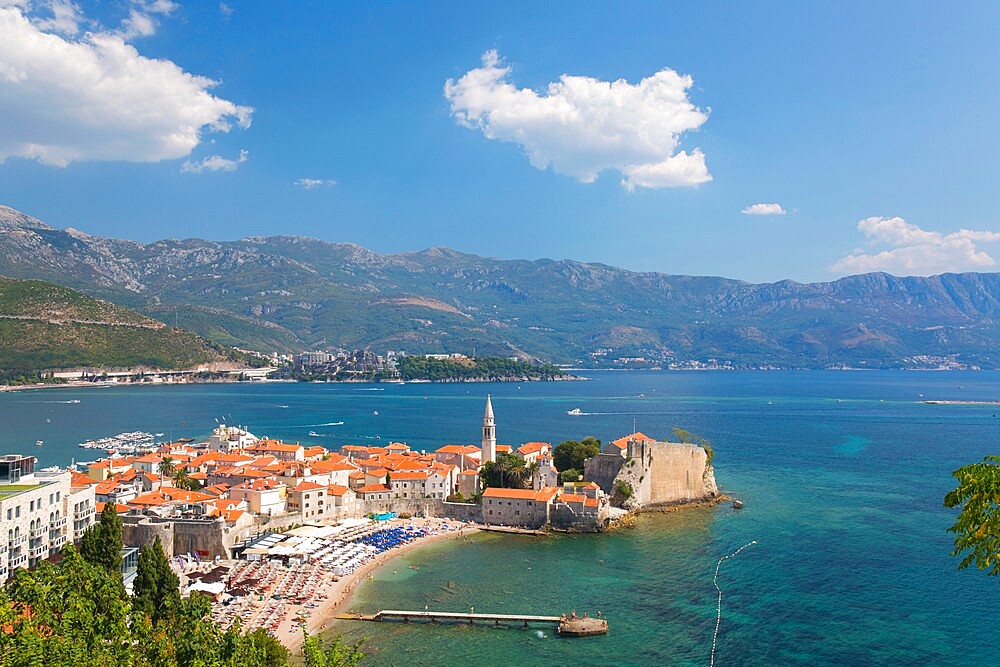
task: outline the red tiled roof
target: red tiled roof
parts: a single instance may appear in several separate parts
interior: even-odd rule
[[[615,440],[610,443],[623,450],[626,449],[629,440],[644,441],[654,441],[654,439],[647,436],[640,432],[637,432],[630,435]]]
[[[71,474],[71,488],[85,487],[98,484],[98,481],[92,479],[86,475],[72,469]]]
[[[558,487],[547,487],[541,490],[537,491],[530,489],[508,489],[504,488],[490,487],[485,490],[483,494],[483,498],[521,499],[545,502],[549,501],[558,491]]]
[[[118,514],[124,514],[130,512],[129,508],[125,505],[119,503],[115,503],[115,509]],[[95,505],[96,512],[99,513],[103,512],[106,503],[102,502],[96,502]]]
[[[321,485],[308,481],[303,481],[293,488],[297,491],[309,491],[326,488]]]
[[[425,480],[431,477],[435,471],[429,470],[420,470],[416,471],[401,471],[393,472],[391,476],[393,481],[402,480],[410,480],[423,479]]]
[[[528,442],[520,446],[517,451],[523,455],[539,452],[544,448],[550,446],[550,443],[538,442]]]

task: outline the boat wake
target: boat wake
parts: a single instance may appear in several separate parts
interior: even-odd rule
[[[306,425],[301,428],[309,428],[322,427],[337,426],[344,425],[345,421],[338,421],[336,422],[331,422],[315,424]]]

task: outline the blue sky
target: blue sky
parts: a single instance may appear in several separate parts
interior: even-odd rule
[[[171,2],[167,0],[111,0],[83,3],[0,0],[0,201],[57,226],[146,241],[166,237],[226,239],[265,234],[302,234],[394,253],[439,245],[502,258],[570,258],[644,270],[734,277],[753,281],[820,280],[871,270],[924,275],[946,271],[993,271],[1000,256],[1000,39],[1000,6],[992,3],[783,3],[357,3]]]

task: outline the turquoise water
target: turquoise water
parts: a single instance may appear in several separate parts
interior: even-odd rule
[[[370,665],[515,664],[647,665],[708,663],[716,611],[712,576],[718,558],[753,539],[759,542],[722,566],[719,583],[725,593],[716,664],[1000,664],[1000,585],[977,572],[956,572],[946,531],[954,514],[940,505],[956,467],[1000,450],[1000,405],[921,405],[920,399],[993,400],[1000,398],[1000,374],[875,372],[594,373],[592,382],[509,385],[214,385],[86,390],[51,390],[0,395],[0,450],[36,453],[43,465],[88,455],[76,442],[128,430],[163,432],[174,437],[206,435],[223,414],[259,433],[327,445],[403,440],[420,450],[448,443],[477,441],[484,393],[493,392],[500,441],[559,440],[591,434],[606,440],[637,429],[661,437],[677,424],[713,440],[720,486],[747,502],[740,513],[727,506],[643,517],[638,528],[606,535],[533,538],[492,535],[432,546],[404,557],[402,563],[361,587],[356,604],[360,609],[403,607],[544,613],[602,610],[611,620],[609,636],[570,641],[519,629],[389,624],[341,624],[335,629],[352,637],[369,634]],[[589,415],[574,417],[564,413],[577,407]]]

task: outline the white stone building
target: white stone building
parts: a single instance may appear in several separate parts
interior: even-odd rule
[[[75,491],[71,488],[71,471],[56,469],[35,472],[35,457],[10,454],[0,457],[0,579],[8,579],[15,569],[33,566],[58,551],[69,541],[78,539],[76,529],[80,526],[79,535],[94,521],[93,508],[93,490],[90,484]],[[76,509],[88,502],[90,508],[77,514]],[[73,530],[69,526],[70,515],[73,519]]]

